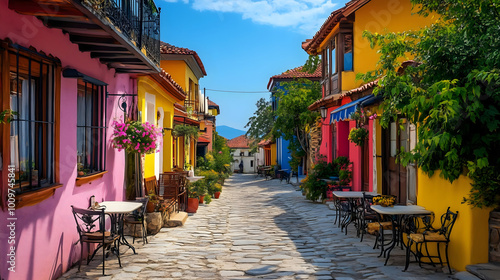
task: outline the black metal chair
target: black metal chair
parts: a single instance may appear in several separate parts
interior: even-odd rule
[[[147,230],[145,224],[146,214],[146,210],[149,199],[149,197],[143,197],[145,198],[140,198],[136,199],[137,202],[141,202],[143,204],[142,207],[132,213],[131,214],[124,217],[124,223],[126,224],[133,225],[134,228],[132,236],[133,238],[133,243],[135,243],[136,233],[136,229],[138,225],[141,225],[142,236],[141,237],[144,245],[148,243],[147,236]]]
[[[368,223],[370,222],[374,222],[378,221],[377,213],[373,210],[371,209],[371,205],[373,205],[373,198],[379,195],[371,195],[365,194],[363,191],[363,197],[361,201],[361,205],[358,210],[358,233],[357,231],[358,238],[361,234],[360,242],[362,242],[365,234],[367,230]]]
[[[440,228],[436,229],[429,227],[429,229],[421,233],[413,233],[408,236],[408,244],[406,254],[406,260],[405,271],[409,264],[409,256],[411,247],[415,242],[416,246],[416,253],[415,255],[419,263],[419,267],[423,263],[428,263],[426,262],[422,262],[422,258],[427,258],[432,265],[435,266],[433,259],[439,259],[439,263],[443,266],[443,262],[440,250],[440,244],[445,244],[445,250],[446,262],[450,274],[452,273],[448,256],[448,250],[451,232],[458,216],[458,211],[456,212],[451,211],[449,206],[447,210],[441,217],[441,224]],[[435,243],[437,248],[437,255],[432,255],[429,253],[428,244]],[[425,255],[421,252],[425,244]]]
[[[71,206],[72,210],[77,226],[77,230],[79,234],[79,241],[81,244],[81,256],[79,262],[78,270],[80,271],[81,264],[81,260],[83,256],[83,244],[87,242],[87,250],[90,255],[90,244],[98,244],[97,248],[95,249],[90,258],[87,255],[87,266],[95,255],[97,251],[101,248],[103,249],[103,275],[105,275],[105,260],[106,256],[105,249],[112,245],[111,250],[118,258],[119,265],[121,266],[119,251],[119,234],[114,233],[105,230],[105,216],[104,209],[96,210],[90,210],[78,208]]]

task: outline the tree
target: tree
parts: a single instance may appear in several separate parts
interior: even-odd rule
[[[268,139],[272,136],[270,133],[272,129],[274,121],[274,114],[272,108],[271,102],[265,99],[266,98],[262,98],[257,101],[256,105],[257,109],[252,117],[250,117],[248,122],[244,128],[250,127],[246,133],[247,138],[251,140],[250,146],[254,149],[258,146],[257,145],[261,140]]]
[[[309,156],[309,134],[310,130],[316,123],[319,116],[319,112],[313,112],[308,110],[308,106],[322,97],[321,86],[318,82],[313,82],[307,79],[298,79],[293,81],[282,83],[284,90],[280,89],[276,90],[274,94],[278,101],[275,123],[273,129],[273,134],[276,138],[281,137],[291,142],[289,148],[295,148],[292,153],[301,151]]]
[[[373,47],[378,46],[381,57],[377,69],[362,76],[366,80],[380,78],[378,87],[373,91],[384,96],[381,125],[386,126],[400,115],[406,117],[418,127],[418,142],[414,151],[400,153],[401,163],[415,162],[426,173],[430,175],[439,170],[442,177],[452,182],[462,175],[468,175],[473,181],[470,196],[463,200],[477,207],[500,207],[500,30],[498,26],[500,0],[479,1],[473,0],[411,0],[415,7],[420,7],[419,14],[424,16],[439,15],[437,22],[431,26],[414,32],[390,33],[383,35],[365,32]],[[408,59],[407,54],[411,54],[415,62],[400,70],[401,61]]]

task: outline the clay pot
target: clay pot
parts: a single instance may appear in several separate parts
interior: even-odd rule
[[[146,209],[147,213],[153,213],[156,207],[155,203],[148,201],[147,206],[146,204]]]
[[[215,192],[214,195],[215,198],[218,199],[219,199],[220,195],[221,192]]]
[[[197,198],[188,198],[188,205],[187,212],[190,213],[196,213],[199,206],[199,202]]]
[[[201,195],[199,198],[199,203],[202,204],[204,203],[204,195]]]

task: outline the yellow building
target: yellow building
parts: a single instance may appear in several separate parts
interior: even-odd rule
[[[200,115],[204,115],[201,104],[205,102],[200,102],[200,95],[199,79],[207,75],[203,63],[196,52],[185,48],[180,48],[161,41],[161,67],[171,74],[173,79],[179,84],[186,93],[185,99],[179,102],[174,115],[174,124],[181,124],[195,126],[200,128]],[[194,167],[196,163],[196,155],[197,139],[190,139],[188,147],[184,147],[185,145],[183,137],[180,137],[175,141],[173,149],[173,165],[179,168],[185,167],[189,165]]]
[[[138,104],[140,119],[144,122],[154,123],[164,131],[164,136],[158,153],[148,154],[144,155],[144,178],[155,176],[158,178],[160,173],[172,170],[173,164],[172,160],[173,156],[173,140],[172,133],[174,117],[174,104],[183,101],[186,95],[182,88],[176,83],[168,73],[163,71],[158,74],[154,74],[139,76],[137,80],[138,98]]]
[[[363,107],[369,113],[380,113],[376,97],[370,96],[377,82],[365,84],[355,80],[356,74],[375,70],[380,56],[362,34],[366,30],[380,34],[420,29],[433,23],[436,17],[422,17],[413,13],[410,0],[397,1],[375,0],[358,0],[348,2],[346,6],[333,12],[312,39],[305,41],[302,45],[303,49],[310,54],[322,56],[322,70],[323,98],[310,105],[309,110],[326,110],[327,116],[323,121],[323,137],[335,136],[322,143],[321,150],[330,159],[341,155],[348,156],[353,163],[353,190],[369,190],[384,194],[396,195],[400,204],[410,203],[421,205],[435,213],[436,219],[434,226],[440,226],[439,218],[450,206],[452,211],[460,211],[452,233],[449,251],[451,266],[458,270],[465,270],[465,265],[488,262],[488,210],[473,209],[468,205],[461,203],[463,198],[467,196],[471,187],[469,178],[462,176],[452,184],[436,175],[429,177],[414,166],[401,166],[397,160],[397,151],[402,148],[411,149],[416,142],[416,127],[406,121],[402,130],[395,122],[386,129],[381,128],[377,119],[367,121],[366,127],[369,131],[368,144],[361,148],[346,141],[349,130],[356,125],[349,117],[338,117],[341,115],[348,116],[350,108]],[[412,62],[402,62],[403,66],[409,66]]]

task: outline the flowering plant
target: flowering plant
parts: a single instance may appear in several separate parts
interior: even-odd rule
[[[156,141],[163,135],[160,129],[154,125],[147,122],[146,123],[142,123],[135,121],[118,122],[114,120],[113,124],[114,130],[113,135],[111,140],[113,147],[118,149],[118,151],[125,150],[134,153],[145,153],[147,154],[155,152],[158,146]]]
[[[362,127],[358,128],[352,128],[348,136],[348,139],[352,142],[356,144],[358,146],[363,146],[365,139],[368,137],[369,133],[367,129]]]

